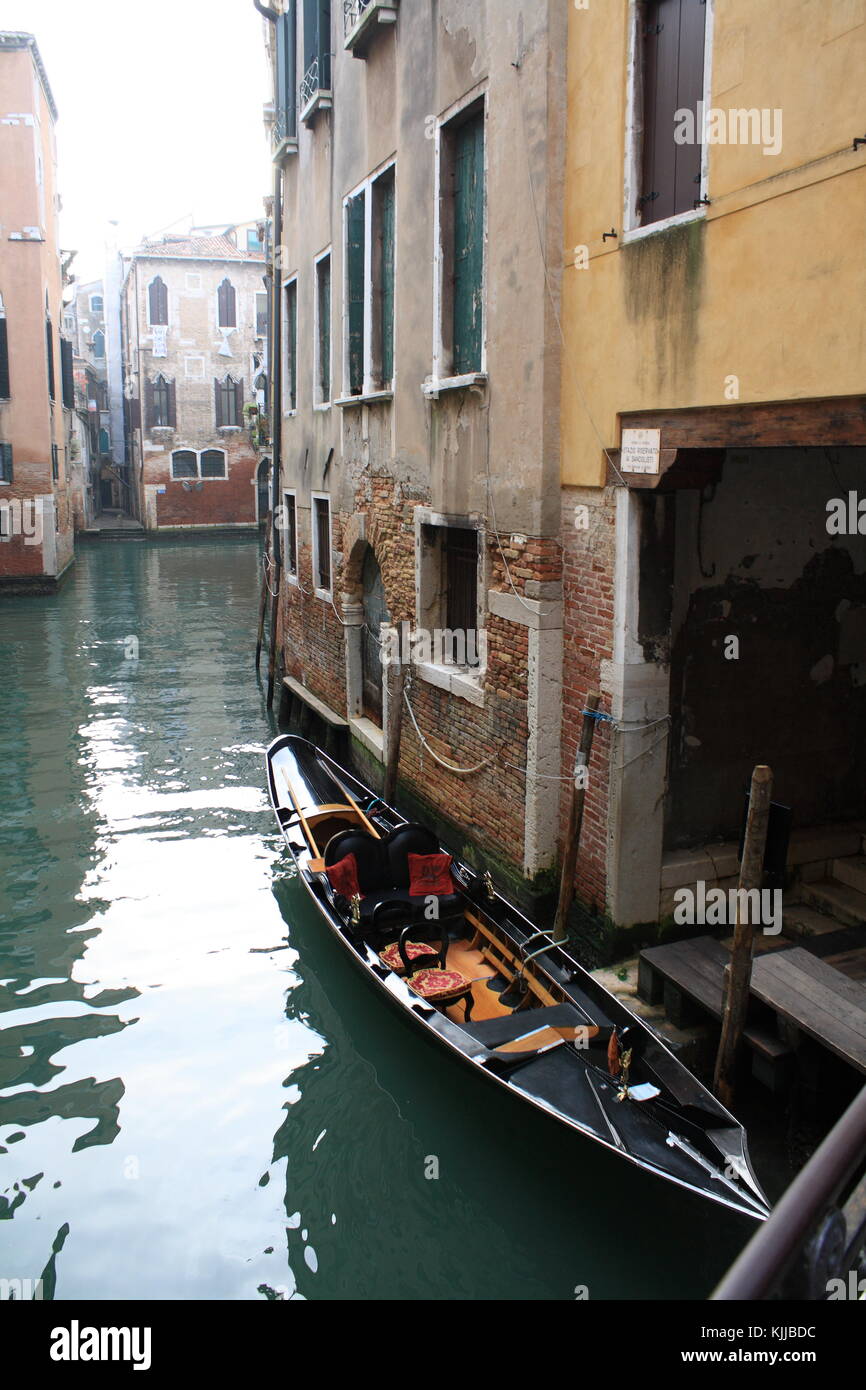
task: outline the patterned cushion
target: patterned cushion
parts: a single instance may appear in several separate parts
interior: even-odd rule
[[[357,869],[357,862],[354,854],[350,853],[326,869],[327,876],[334,891],[349,899],[360,892]]]
[[[407,857],[409,867],[410,881],[409,891],[412,896],[431,895],[448,895],[454,893],[454,885],[450,870],[452,860],[450,855],[443,853],[424,855],[409,853]]]
[[[403,971],[404,967],[397,943],[393,943],[378,955],[383,964],[390,969],[397,971]],[[424,956],[434,956],[438,954],[435,948],[426,943],[409,941],[405,943],[406,954],[411,961]]]
[[[417,993],[427,999],[445,999],[463,994],[469,989],[469,982],[460,972],[440,969],[422,969],[408,978],[407,983]]]

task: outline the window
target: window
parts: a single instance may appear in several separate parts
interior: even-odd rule
[[[98,437],[98,450],[100,454],[109,454],[110,450],[110,435],[108,429],[103,426],[99,428]]]
[[[284,14],[277,20],[275,37],[276,49],[275,121],[272,136],[274,150],[277,155],[284,151],[286,146],[295,144],[297,139],[296,68],[296,0],[289,0]]]
[[[94,358],[103,358],[105,355],[105,336],[102,330],[97,330],[93,338],[93,354]]]
[[[216,424],[217,428],[240,427],[243,411],[243,381],[235,382],[231,376],[227,375],[223,381],[215,379],[215,392]]]
[[[218,314],[218,327],[237,327],[236,306],[236,292],[230,281],[226,277],[217,290]]]
[[[257,228],[248,228],[246,234],[246,247],[248,252],[260,252],[264,250]]]
[[[0,482],[8,484],[13,483],[13,447],[10,443],[0,442]]]
[[[365,395],[391,388],[393,376],[394,340],[395,176],[395,170],[392,164],[381,175],[367,181],[362,189],[346,200],[345,229],[346,250],[345,307],[346,338],[345,353],[345,376],[348,395]],[[371,254],[367,256],[368,243]]]
[[[371,351],[371,361],[374,384],[380,387],[391,386],[393,375],[394,322],[395,184],[393,166],[373,184],[373,244],[375,256],[373,267],[373,294],[374,312]]]
[[[103,314],[103,296],[98,294],[94,294],[90,296],[89,301],[90,312],[96,314]]]
[[[452,374],[457,375],[482,371],[482,316],[484,247],[484,115],[480,112],[459,127],[454,136],[453,234],[453,283]]]
[[[467,518],[439,515],[420,507],[415,510],[416,536],[416,603],[419,629],[431,635],[429,654],[422,657],[422,664],[431,663],[437,667],[448,666],[472,672],[486,665],[486,633],[479,626],[478,616],[485,589],[482,562],[485,554],[484,533]]]
[[[628,210],[631,225],[648,225],[685,212],[693,212],[701,194],[702,138],[696,130],[693,143],[677,144],[675,112],[689,109],[699,124],[700,103],[704,97],[704,55],[707,9],[705,0],[648,0],[637,7],[636,126],[644,131],[637,156],[639,184],[635,206]]]
[[[157,428],[176,428],[176,398],[174,381],[169,381],[160,373],[153,382],[145,381],[145,426],[148,431]]]
[[[365,348],[364,319],[366,200],[365,192],[361,192],[346,201],[346,282],[347,304],[346,308],[348,375],[348,394],[353,395],[363,393]]]
[[[284,410],[295,411],[297,407],[297,280],[285,286],[285,350]]]
[[[313,550],[313,574],[316,591],[321,596],[330,596],[332,583],[331,568],[331,534],[330,501],[327,496],[313,494],[313,532],[312,536]]]
[[[52,326],[50,318],[48,318],[45,325],[49,397],[52,402],[55,400],[55,374],[53,332]]]
[[[52,469],[52,477],[54,481],[59,481],[59,447],[56,443],[51,445]]]
[[[61,338],[60,342],[61,356],[61,375],[62,397],[63,406],[68,409],[74,409],[75,403],[73,361],[73,350],[72,343],[65,338]]]
[[[379,26],[390,26],[396,23],[399,0],[344,0],[344,47],[359,56],[365,56],[369,44]]]
[[[269,317],[268,312],[268,296],[266,291],[258,291],[255,297],[255,333],[258,338],[267,338]]]
[[[161,277],[157,276],[149,285],[148,292],[149,324],[152,326],[168,324],[168,301],[167,288]]]
[[[197,456],[193,451],[187,450],[173,452],[171,461],[172,475],[173,480],[194,478],[198,477],[197,468]]]
[[[1,299],[0,300],[0,399],[11,399],[7,322]]]
[[[330,0],[303,0],[303,43],[304,47],[303,76],[300,87],[299,102],[302,119],[308,120],[317,109],[330,107],[331,103],[331,12]]]
[[[284,553],[283,560],[287,573],[290,577],[297,578],[298,570],[296,496],[294,492],[288,491],[284,493],[285,522],[284,533]]]
[[[200,473],[202,478],[226,478],[226,456],[221,450],[204,450],[200,458]]]
[[[326,253],[316,263],[316,333],[315,400],[317,404],[328,404],[331,398],[331,263],[330,254]]]

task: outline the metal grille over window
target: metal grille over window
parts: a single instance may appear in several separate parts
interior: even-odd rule
[[[476,531],[466,528],[449,527],[445,532],[444,543],[446,599],[446,626],[454,634],[458,635],[458,647],[462,647],[468,665],[479,665],[477,634],[478,540]]]
[[[316,579],[317,585],[321,590],[329,591],[331,586],[330,520],[330,511],[329,502],[325,499],[314,499],[317,547],[316,551],[317,570]]]

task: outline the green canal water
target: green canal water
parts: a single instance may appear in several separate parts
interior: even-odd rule
[[[283,850],[264,792],[263,751],[274,731],[252,663],[257,597],[257,541],[82,546],[73,576],[57,597],[0,600],[0,868],[0,1279],[44,1279],[44,1295],[64,1299],[572,1299],[583,1285],[591,1298],[692,1298],[704,1296],[750,1232],[742,1221],[649,1177],[484,1084],[387,1010],[317,922]]]

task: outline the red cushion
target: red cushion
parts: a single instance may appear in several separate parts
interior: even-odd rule
[[[333,890],[348,899],[360,893],[357,869],[357,862],[354,854],[350,853],[333,865],[325,869]]]
[[[443,999],[467,993],[471,983],[460,972],[448,970],[432,969],[422,969],[411,976],[407,981],[410,987],[424,998]]]
[[[404,967],[397,943],[394,943],[378,954],[383,964],[394,971],[403,971]],[[405,944],[405,949],[410,962],[425,956],[435,956],[439,954],[430,944],[408,941]]]
[[[409,891],[411,895],[449,895],[454,893],[455,887],[450,870],[452,857],[444,852],[428,855],[421,855],[410,853],[407,856],[410,878]]]

